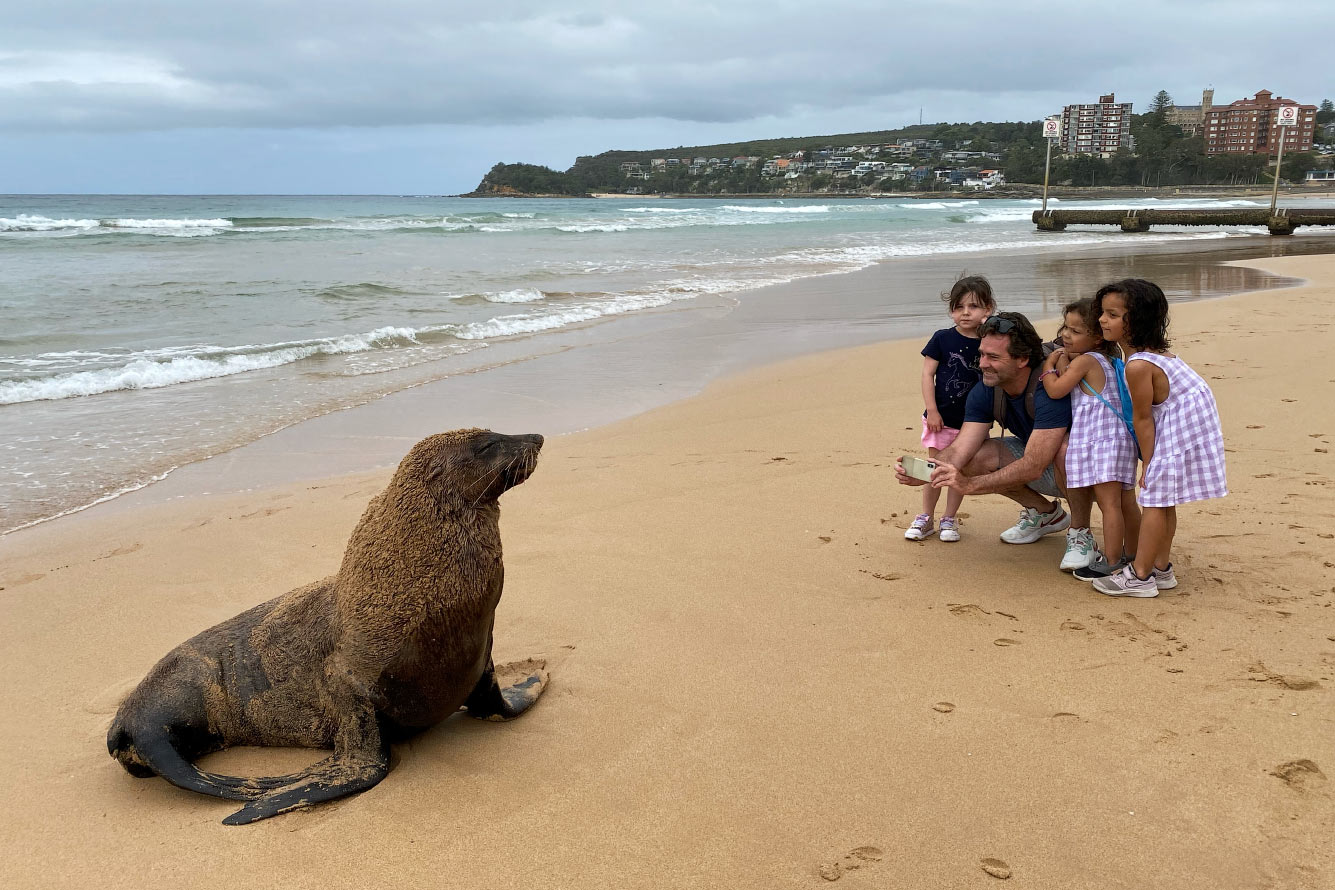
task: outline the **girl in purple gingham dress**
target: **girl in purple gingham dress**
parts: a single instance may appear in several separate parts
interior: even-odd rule
[[[1144,512],[1135,561],[1120,573],[1095,582],[1095,589],[1110,595],[1150,596],[1177,585],[1169,556],[1177,525],[1176,505],[1227,495],[1224,446],[1217,406],[1208,384],[1179,357],[1168,352],[1168,302],[1159,286],[1142,279],[1126,279],[1101,288],[1096,300],[1100,307],[1100,321],[1105,338],[1116,339],[1127,357],[1126,378],[1133,405],[1134,425],[1144,463],[1139,484],[1138,500]]]
[[[1136,479],[1136,445],[1121,416],[1122,405],[1114,369],[1107,354],[1117,347],[1103,339],[1091,298],[1083,298],[1063,307],[1062,349],[1048,356],[1041,380],[1050,398],[1071,397],[1072,423],[1067,445],[1065,468],[1067,489],[1091,488],[1103,519],[1103,552],[1093,548],[1093,535],[1087,528],[1068,533],[1068,537],[1082,534],[1083,548],[1090,551],[1090,563],[1100,558],[1113,564],[1126,553],[1128,539],[1133,542],[1138,531],[1138,514],[1131,491]]]
[[[1168,381],[1168,398],[1151,406],[1154,430],[1154,456],[1144,472],[1137,500],[1142,507],[1173,507],[1178,504],[1225,496],[1227,492],[1224,448],[1220,421],[1215,400],[1207,383],[1178,356],[1141,351],[1131,355],[1127,362],[1146,361],[1162,370]]]

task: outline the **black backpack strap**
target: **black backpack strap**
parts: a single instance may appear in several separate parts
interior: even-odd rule
[[[1042,371],[1041,367],[1031,368],[1025,391],[1025,406],[1030,420],[1036,419],[1035,393],[1038,386]],[[1005,421],[1007,402],[1007,395],[1001,386],[994,387],[993,414],[995,422],[1000,425],[1003,436],[1006,429]]]

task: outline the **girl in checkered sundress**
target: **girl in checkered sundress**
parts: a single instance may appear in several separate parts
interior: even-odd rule
[[[1047,394],[1053,398],[1071,397],[1072,420],[1065,465],[1066,489],[1089,488],[1102,514],[1103,552],[1097,552],[1090,529],[1068,530],[1068,537],[1080,537],[1075,543],[1087,559],[1062,560],[1067,570],[1117,563],[1134,544],[1139,527],[1139,514],[1132,491],[1136,478],[1136,444],[1123,419],[1117,374],[1110,360],[1118,347],[1103,338],[1092,297],[1069,303],[1063,310],[1062,348],[1049,355],[1041,378]]]
[[[1137,501],[1144,510],[1136,560],[1121,572],[1095,582],[1096,589],[1111,595],[1155,596],[1159,590],[1177,586],[1169,555],[1177,524],[1176,505],[1227,495],[1223,437],[1216,403],[1208,384],[1179,357],[1169,352],[1167,300],[1159,286],[1142,279],[1127,279],[1102,287],[1096,297],[1105,338],[1116,339],[1127,357],[1126,376],[1133,405],[1134,423],[1143,461]]]

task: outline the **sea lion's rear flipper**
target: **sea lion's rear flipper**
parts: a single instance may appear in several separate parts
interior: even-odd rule
[[[469,715],[479,719],[498,721],[510,720],[520,715],[535,703],[544,690],[549,678],[544,661],[531,659],[502,665],[498,670],[489,660],[487,668],[465,703]]]
[[[254,784],[253,780],[211,773],[199,769],[178,750],[173,735],[182,731],[180,727],[173,727],[168,719],[160,715],[146,716],[134,711],[122,709],[109,729],[107,742],[109,753],[133,775],[140,777],[158,775],[179,788],[229,800],[249,800],[263,793],[264,789]]]
[[[380,728],[374,707],[368,701],[357,705],[341,724],[335,740],[335,750],[332,756],[293,776],[293,782],[268,791],[222,821],[228,825],[246,824],[321,802],[340,798],[361,792],[379,783],[390,770],[390,747]],[[274,780],[258,780],[267,785]]]

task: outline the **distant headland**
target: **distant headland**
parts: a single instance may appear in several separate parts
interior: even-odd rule
[[[578,158],[566,172],[527,163],[497,163],[465,197],[829,197],[909,197],[962,193],[977,197],[1027,197],[1040,193],[1047,147],[1041,121],[915,125],[893,130],[773,139],[639,151],[615,150]],[[1134,195],[1268,191],[1274,175],[1265,154],[1207,154],[1203,137],[1175,123],[1169,105],[1131,118],[1129,148],[1100,154],[1053,154],[1050,193],[1129,197]],[[1332,166],[1335,157],[1315,152],[1296,152],[1285,156],[1280,180],[1301,183],[1307,170]]]

